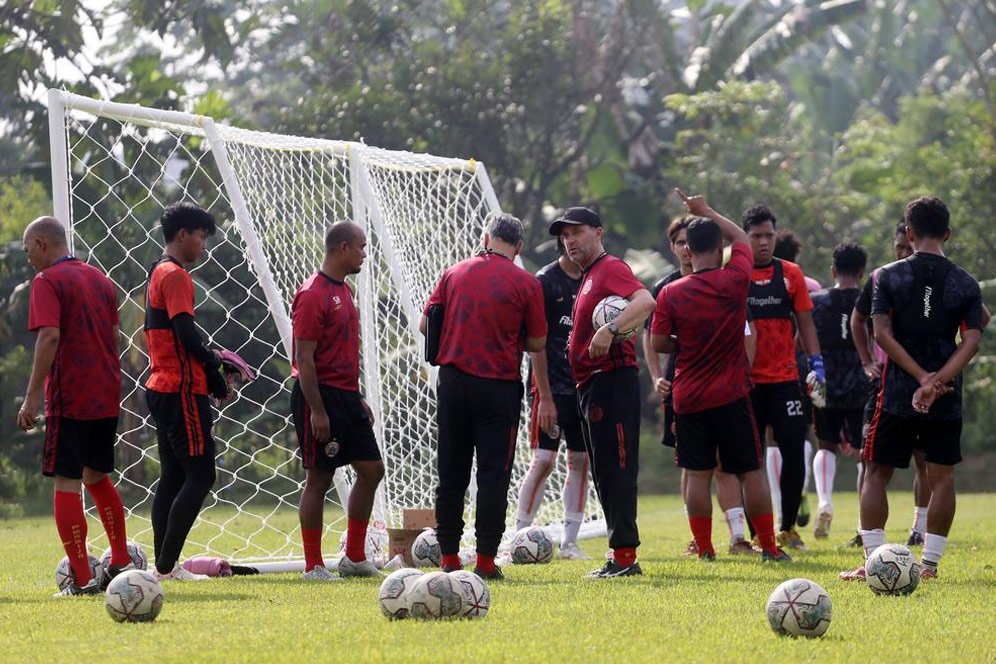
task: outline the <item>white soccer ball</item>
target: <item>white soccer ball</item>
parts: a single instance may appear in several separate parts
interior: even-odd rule
[[[466,570],[458,570],[448,573],[459,585],[462,601],[458,616],[472,618],[483,617],[487,614],[490,604],[490,591],[484,580],[476,574]]]
[[[554,543],[542,528],[535,526],[527,526],[516,532],[510,546],[512,561],[517,564],[528,564],[549,563],[553,557]]]
[[[781,635],[816,637],[822,636],[827,630],[832,618],[832,602],[825,589],[813,581],[801,578],[786,581],[777,587],[771,594],[767,602],[766,613],[772,630]]]
[[[870,555],[865,564],[867,586],[875,593],[883,595],[906,595],[912,593],[919,583],[921,567],[912,553],[908,548],[899,544],[890,544],[886,543],[876,548]]]
[[[411,591],[418,579],[424,574],[415,568],[403,568],[392,573],[386,577],[381,585],[378,598],[381,609],[385,616],[392,619],[400,619],[408,616],[411,609]]]
[[[441,552],[436,533],[434,529],[425,529],[417,536],[412,545],[411,554],[413,562],[417,567],[439,567],[441,563]]]
[[[75,582],[75,576],[69,561],[68,557],[63,557],[57,566],[55,573],[55,579],[59,590],[62,590],[70,584]],[[95,578],[99,575],[101,568],[100,561],[92,555],[88,555],[88,561],[91,572],[91,576]]]
[[[148,568],[148,555],[140,544],[134,541],[128,540],[127,545],[129,556],[136,569],[145,570]],[[101,556],[99,563],[101,569],[106,569],[110,562],[112,555],[112,549],[108,547]]]
[[[462,590],[458,581],[445,572],[437,571],[424,574],[418,578],[410,592],[411,604],[410,613],[412,617],[424,619],[433,618],[444,618],[458,616],[463,604]]]
[[[374,560],[377,558],[384,558],[387,553],[389,537],[386,529],[383,525],[376,523],[372,523],[367,530],[364,545],[365,553],[367,560]],[[339,552],[344,552],[346,547],[347,533],[345,530],[341,533],[339,540]]]
[[[141,570],[129,570],[118,575],[109,583],[105,597],[105,605],[108,613],[116,622],[148,622],[153,620],[160,614],[164,601],[164,594],[161,585],[152,573]]]
[[[596,331],[605,325],[615,320],[618,316],[629,304],[628,300],[619,296],[612,295],[601,300],[595,307],[592,314],[592,323]],[[619,343],[633,337],[636,332],[636,328],[629,330],[620,330],[614,339],[612,343]]]

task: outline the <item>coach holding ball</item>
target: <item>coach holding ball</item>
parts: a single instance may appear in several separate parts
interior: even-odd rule
[[[464,499],[475,453],[477,457],[477,489],[476,521],[477,555],[475,573],[489,581],[503,578],[494,561],[505,526],[507,501],[524,388],[521,373],[523,351],[538,352],[545,349],[547,329],[542,288],[538,279],[512,262],[522,249],[523,226],[517,218],[502,213],[489,218],[484,236],[484,251],[447,269],[433,291],[420,321],[420,330],[426,337],[427,359],[440,367],[437,381],[438,481],[436,492],[437,533],[444,572],[461,568],[458,549],[464,526]]]
[[[613,558],[588,576],[598,578],[611,578],[643,574],[635,556],[639,541],[637,523],[637,480],[639,461],[640,397],[634,336],[654,309],[654,299],[625,262],[607,253],[602,245],[603,229],[599,215],[586,207],[572,207],[550,225],[550,234],[561,238],[570,259],[583,269],[581,284],[573,309],[574,325],[568,347],[568,358],[579,393],[579,404],[583,421],[582,431],[590,458],[595,487],[605,515]],[[596,329],[592,319],[596,308],[604,299],[613,296],[629,301],[615,318]]]

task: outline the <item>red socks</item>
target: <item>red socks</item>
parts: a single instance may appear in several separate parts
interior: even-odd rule
[[[316,566],[324,566],[321,550],[322,528],[312,529],[306,529],[302,528],[301,532],[305,556],[305,572],[311,571]]]
[[[772,512],[766,514],[750,516],[754,525],[761,548],[771,554],[777,555],[778,549],[775,539],[773,516]]]
[[[495,570],[495,557],[477,552],[476,563],[476,570],[482,573],[489,574]],[[459,561],[458,556],[457,559]]]
[[[630,567],[636,560],[636,547],[621,547],[613,550],[613,556],[616,563],[622,567]]]
[[[347,557],[354,562],[362,562],[366,560],[365,551],[365,541],[368,524],[366,520],[362,520],[347,518],[347,535],[345,552]]]
[[[711,516],[704,517],[700,516],[689,516],[688,518],[691,530],[697,546],[700,557],[707,553],[715,556],[715,551],[713,547],[711,536],[712,522]]]
[[[110,543],[112,554],[110,564],[116,566],[124,566],[131,562],[127,547],[124,507],[119,494],[109,478],[106,476],[100,481],[85,487],[93,499]]]
[[[451,571],[459,570],[463,568],[458,554],[443,554],[441,558],[441,568],[447,568]]]
[[[81,587],[90,582],[92,576],[88,560],[88,554],[86,542],[87,526],[80,493],[54,491],[53,509],[58,532],[71,565],[75,578],[76,585]]]

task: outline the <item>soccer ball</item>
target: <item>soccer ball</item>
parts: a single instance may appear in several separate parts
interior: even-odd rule
[[[410,616],[417,618],[445,618],[459,615],[463,602],[462,590],[458,581],[445,572],[437,571],[424,574],[418,578],[410,592],[411,603]]]
[[[605,298],[598,303],[595,307],[592,314],[592,323],[596,331],[605,325],[615,320],[618,316],[629,304],[628,300],[619,296],[612,295]],[[629,330],[620,330],[618,335],[614,338],[613,343],[618,343],[633,337],[636,332],[636,328]]]
[[[461,591],[462,604],[458,616],[472,618],[483,617],[488,613],[490,602],[490,591],[484,580],[476,574],[465,570],[459,570],[448,573],[458,583]]]
[[[68,557],[63,557],[57,566],[55,573],[55,580],[60,591],[67,587],[71,583],[75,583],[75,576],[69,561]],[[88,561],[91,572],[91,576],[95,578],[97,577],[101,569],[100,561],[95,557],[88,554]]]
[[[798,578],[785,581],[773,591],[768,600],[766,610],[769,623],[773,631],[780,635],[803,636],[812,638],[822,636],[828,629],[832,616],[832,601],[823,587],[807,579]]]
[[[516,532],[510,545],[512,561],[517,564],[525,564],[548,563],[552,560],[554,546],[552,541],[541,527],[533,526],[528,526]]]
[[[412,568],[403,568],[392,573],[386,577],[380,588],[378,599],[381,609],[385,616],[392,619],[400,619],[408,616],[411,608],[411,591],[418,579],[424,574],[420,571]]]
[[[148,622],[153,620],[160,614],[164,601],[164,593],[160,584],[152,573],[141,570],[129,570],[118,575],[109,583],[104,601],[108,613],[116,622]]]
[[[129,556],[136,569],[145,571],[148,567],[148,557],[146,553],[139,543],[129,540],[127,546]],[[103,553],[99,562],[101,569],[106,569],[110,562],[112,555],[112,551],[109,546]]]
[[[381,522],[375,522],[368,527],[364,544],[366,559],[371,560],[381,558],[386,554],[388,546],[388,535],[386,530]],[[339,540],[339,551],[344,552],[346,547],[347,533],[345,530],[341,533]]]
[[[911,551],[905,546],[887,543],[876,548],[869,556],[865,565],[867,586],[875,593],[882,595],[906,595],[912,593],[916,588],[919,582],[921,568]]]
[[[441,553],[435,530],[431,529],[425,529],[417,536],[412,545],[411,554],[413,562],[417,567],[439,567],[441,563]]]

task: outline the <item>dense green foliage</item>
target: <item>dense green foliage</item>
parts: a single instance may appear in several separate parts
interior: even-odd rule
[[[662,228],[681,209],[670,193],[674,186],[706,195],[715,207],[734,217],[751,202],[765,201],[805,242],[801,262],[806,272],[827,284],[831,249],[841,239],[861,240],[876,265],[890,259],[890,232],[910,197],[930,193],[950,203],[955,229],[949,253],[982,280],[996,279],[996,264],[988,259],[996,238],[991,218],[996,205],[996,59],[992,48],[996,9],[987,0],[798,0],[698,0],[685,3],[642,0],[540,0],[528,2],[477,0],[299,0],[288,3],[236,0],[181,2],[117,0],[98,12],[79,0],[6,3],[0,10],[0,237],[4,258],[0,271],[0,437],[1,503],[15,503],[34,493],[33,468],[41,440],[14,431],[14,412],[28,372],[32,339],[25,331],[28,269],[16,240],[27,221],[48,209],[50,184],[44,90],[51,86],[155,106],[205,113],[243,126],[303,135],[362,140],[386,147],[479,158],[486,162],[503,207],[525,219],[529,228],[524,260],[535,268],[553,257],[545,226],[556,208],[581,202],[597,207],[607,221],[609,250],[627,256],[645,282],[654,281],[672,260]],[[996,453],[993,364],[979,360],[969,370],[964,448]],[[992,340],[984,338],[983,357],[994,356]],[[657,410],[647,408],[648,427]]]

